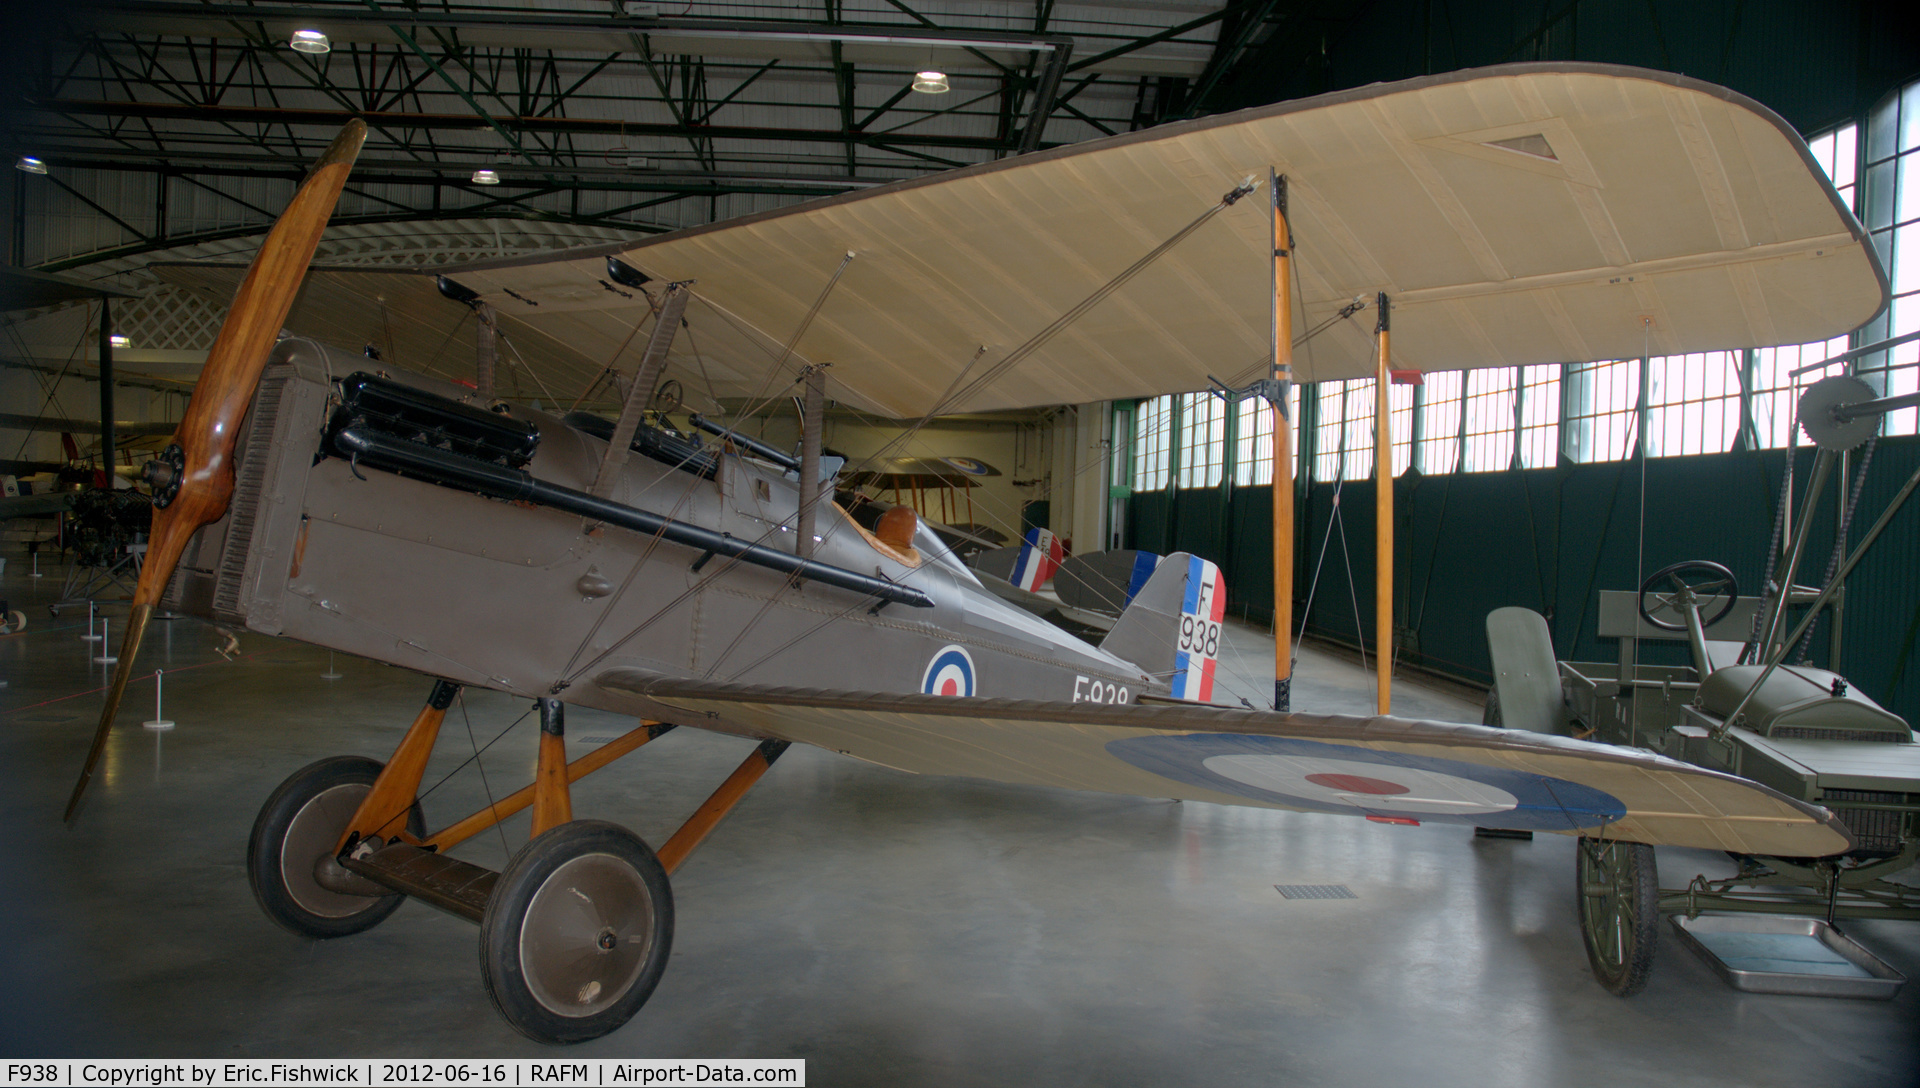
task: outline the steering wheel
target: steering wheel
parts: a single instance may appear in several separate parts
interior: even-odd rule
[[[1725,566],[1709,561],[1693,560],[1676,563],[1655,572],[1640,586],[1637,602],[1640,617],[1655,628],[1672,631],[1686,631],[1684,607],[1688,604],[1698,604],[1702,617],[1702,628],[1709,627],[1726,616],[1737,602],[1739,591],[1736,578]],[[1680,623],[1658,618],[1656,614],[1669,612],[1680,618]]]

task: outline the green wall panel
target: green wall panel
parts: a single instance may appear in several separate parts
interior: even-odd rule
[[[1759,592],[1786,452],[1764,451],[1647,460],[1618,462],[1532,470],[1403,478],[1395,483],[1395,613],[1405,661],[1476,683],[1490,679],[1483,619],[1492,608],[1519,604],[1547,615],[1559,657],[1578,660],[1613,660],[1618,647],[1594,634],[1599,590],[1633,590],[1641,578],[1675,561],[1706,558],[1730,567],[1747,593]],[[1920,722],[1920,497],[1900,511],[1850,580],[1841,669],[1857,687],[1911,721]],[[1271,618],[1270,489],[1236,487],[1222,503],[1221,492],[1141,494],[1129,501],[1130,545],[1157,551],[1189,550],[1221,563],[1228,584],[1230,608],[1258,623]],[[1297,505],[1295,613],[1313,593],[1309,631],[1373,648],[1374,490],[1370,481],[1340,487],[1335,523],[1335,485],[1311,484]],[[1850,535],[1856,544],[1920,462],[1920,439],[1895,437],[1879,443]],[[1839,488],[1829,484],[1816,515],[1797,582],[1816,585],[1823,579],[1833,542]],[[1642,660],[1684,663],[1684,649],[1679,643],[1647,643]],[[1814,458],[1810,450],[1795,453],[1796,495],[1804,494]],[[1817,630],[1811,660],[1826,665],[1829,640],[1824,618]]]

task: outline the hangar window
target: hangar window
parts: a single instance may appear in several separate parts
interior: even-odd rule
[[[1443,371],[1425,373],[1419,412],[1420,434],[1418,467],[1424,474],[1442,474],[1458,470],[1461,438],[1463,371]]]
[[[1233,480],[1237,486],[1264,486],[1272,483],[1273,419],[1272,411],[1263,399],[1249,398],[1239,401],[1236,407]],[[1289,417],[1297,426],[1299,419],[1299,386],[1289,386],[1287,397]],[[1292,445],[1292,473],[1297,479],[1301,443],[1296,435]]]
[[[1867,344],[1920,331],[1920,84],[1918,80],[1878,104],[1869,115],[1865,161],[1864,221],[1892,281],[1893,299],[1887,311],[1868,325],[1859,338]],[[1911,342],[1858,359],[1855,373],[1888,397],[1920,391],[1920,342]],[[1920,431],[1920,410],[1910,408],[1886,414],[1882,433],[1905,436]]]
[[[1363,478],[1372,472],[1372,382],[1368,379],[1318,382],[1318,413],[1316,431],[1314,478],[1323,481]]]
[[[1201,488],[1219,486],[1223,474],[1226,443],[1226,401],[1210,392],[1180,394],[1180,446],[1178,486],[1182,488]]]
[[[1744,352],[1725,351],[1658,357],[1648,360],[1648,456],[1666,456],[1724,452],[1732,448],[1740,420],[1740,367],[1744,365]]]
[[[1561,398],[1561,366],[1557,364],[1529,365],[1523,368],[1519,410],[1519,459],[1522,468],[1554,467],[1557,463],[1560,428]]]
[[[1389,390],[1390,424],[1391,428],[1393,473],[1397,476],[1404,474],[1411,465],[1413,444],[1412,430],[1418,395],[1417,390],[1423,387],[1403,384],[1391,384]]]
[[[1640,363],[1638,359],[1573,364],[1564,369],[1565,405],[1562,430],[1564,455],[1576,464],[1626,459],[1632,452],[1636,437],[1635,418],[1639,395]]]
[[[1516,368],[1484,368],[1467,371],[1464,402],[1465,422],[1461,469],[1468,472],[1503,470],[1508,467],[1513,459],[1515,436]]]
[[[1842,336],[1827,341],[1760,349],[1754,352],[1752,413],[1755,443],[1762,448],[1779,448],[1791,445],[1809,446],[1810,441],[1797,425],[1796,408],[1799,396],[1809,384],[1827,376],[1846,372],[1845,363],[1837,363],[1793,377],[1795,371],[1848,351],[1850,338]]]
[[[1174,396],[1168,395],[1142,402],[1139,407],[1134,452],[1134,489],[1141,491],[1161,490],[1169,485]]]
[[[1797,427],[1795,413],[1798,397],[1807,385],[1829,375],[1846,372],[1843,363],[1793,376],[1795,371],[1849,350],[1850,338],[1843,336],[1820,342],[1764,348],[1754,351],[1750,372],[1752,443],[1763,449],[1808,444],[1805,434]],[[1857,167],[1860,149],[1858,126],[1848,125],[1810,139],[1808,149],[1833,182],[1842,199],[1859,215],[1860,209]],[[1864,340],[1880,339],[1872,333],[1880,325],[1871,323],[1862,334]]]
[[[1326,381],[1318,384],[1318,418],[1315,435],[1314,479],[1320,481],[1365,479],[1373,474],[1375,386],[1371,377],[1341,381]],[[1396,385],[1389,387],[1389,411],[1398,430],[1394,450],[1394,473],[1404,472],[1411,458],[1410,415],[1414,400],[1412,386]]]

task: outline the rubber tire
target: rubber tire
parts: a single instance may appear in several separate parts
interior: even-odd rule
[[[1579,837],[1576,850],[1576,894],[1582,935],[1592,972],[1602,987],[1619,997],[1628,997],[1644,988],[1650,975],[1658,938],[1659,890],[1654,848],[1645,844],[1593,839]],[[1602,889],[1598,894],[1587,894],[1590,883]]]
[[[268,797],[257,818],[249,841],[247,863],[249,881],[257,902],[272,921],[296,935],[319,939],[347,936],[373,928],[392,914],[407,897],[399,893],[367,898],[366,908],[342,915],[314,911],[302,903],[302,891],[288,886],[283,865],[283,851],[295,821],[310,802],[332,789],[346,788],[354,807],[376,780],[384,765],[378,761],[360,756],[335,756],[312,763],[291,775]],[[355,808],[337,804],[326,814],[334,828],[333,840],[346,828]],[[417,802],[409,813],[408,830],[420,838],[425,836],[424,817]]]
[[[500,875],[481,923],[479,953],[482,981],[500,1014],[518,1031],[537,1042],[569,1045],[598,1038],[624,1025],[647,1000],[659,982],[672,949],[673,904],[668,875],[648,845],[628,829],[603,821],[576,820],[548,830],[523,847]],[[648,914],[636,927],[646,933],[647,944],[640,967],[622,992],[596,1011],[580,1015],[563,1015],[542,1002],[530,983],[521,957],[526,919],[548,884],[564,868],[571,868],[563,882],[575,874],[569,863],[587,861],[602,865],[601,877],[614,873],[644,894]],[[564,887],[590,903],[596,902],[570,884]],[[621,911],[619,916],[632,919],[631,911]],[[615,867],[604,867],[609,858]]]

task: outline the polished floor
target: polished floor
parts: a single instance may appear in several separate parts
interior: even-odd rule
[[[1483,841],[1456,827],[1384,827],[1353,820],[912,776],[796,747],[674,878],[678,926],[666,979],[636,1019],[614,1035],[564,1052],[585,1057],[804,1057],[814,1085],[1882,1086],[1920,1082],[1920,982],[1889,1003],[1752,995],[1732,991],[1668,935],[1646,992],[1617,1000],[1592,983],[1575,926],[1570,840]],[[407,672],[342,657],[331,681],[325,651],[246,635],[229,661],[212,629],[188,619],[155,624],[138,675],[163,667],[170,732],[147,732],[154,683],[137,681],[78,827],[58,819],[98,712],[105,672],[83,634],[85,607],[47,616],[59,576],[31,581],[25,556],[13,549],[0,588],[31,626],[0,641],[0,866],[0,1053],[85,1056],[537,1056],[557,1053],[516,1036],[495,1014],[478,981],[475,927],[414,902],[373,932],[332,942],[303,941],[272,926],[251,900],[242,860],[257,806],[280,779],[311,760],[345,752],[385,758],[428,686]],[[680,729],[575,789],[576,813],[623,822],[658,844],[751,747],[741,740]],[[523,703],[478,691],[455,708],[430,772],[429,823],[456,817],[527,781],[534,741]],[[1295,687],[1299,710],[1368,712],[1372,679],[1330,656],[1308,652]],[[1270,640],[1241,627],[1231,637],[1222,690],[1255,697],[1270,684]],[[1854,923],[1849,932],[1908,976],[1920,976],[1920,923]],[[1402,682],[1395,708],[1409,715],[1478,720],[1474,701]],[[1724,864],[1712,853],[1663,849],[1660,864],[1668,885]],[[524,816],[461,850],[493,866],[527,833]],[[627,727],[611,717],[576,711],[568,722],[575,750]],[[1345,884],[1354,899],[1285,900],[1277,884]],[[515,721],[477,766],[461,766]]]

